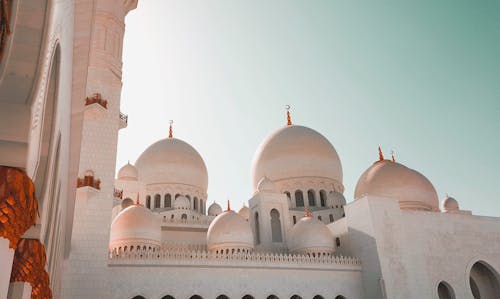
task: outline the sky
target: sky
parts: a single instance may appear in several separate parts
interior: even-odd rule
[[[121,111],[129,115],[128,127],[119,132],[117,170],[129,160],[133,163],[149,145],[168,136],[169,119],[174,119],[174,136],[191,144],[202,156],[207,166],[209,177],[208,203],[215,201],[222,205],[229,197],[233,208],[238,208],[252,196],[251,165],[255,151],[265,137],[286,124],[285,105],[291,105],[292,122],[318,130],[333,144],[342,162],[346,200],[351,202],[358,177],[378,158],[377,149],[379,144],[388,157],[393,149],[397,161],[424,174],[433,184],[441,200],[447,194],[457,199],[462,209],[481,215],[500,216],[500,193],[496,187],[500,185],[500,17],[500,1],[423,0],[415,1],[255,0],[140,0],[137,8],[126,17],[126,30],[123,48],[123,82]]]

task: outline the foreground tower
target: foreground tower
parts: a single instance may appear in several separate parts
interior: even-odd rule
[[[73,229],[70,255],[64,266],[65,273],[62,288],[62,298],[110,298],[107,270],[108,246],[113,194],[113,182],[115,167],[118,132],[120,128],[126,127],[127,119],[119,110],[120,104],[122,60],[121,54],[125,27],[124,22],[126,14],[137,6],[137,0],[116,1],[112,0],[101,0],[90,3],[75,3],[76,9],[75,31],[80,32],[80,36],[87,36],[86,40],[81,42],[89,45],[86,77],[81,79],[86,81],[85,91],[87,98],[82,100],[85,104],[76,198],[75,203]],[[81,51],[79,45],[75,40],[75,51]],[[84,27],[85,19],[91,24],[90,28]]]

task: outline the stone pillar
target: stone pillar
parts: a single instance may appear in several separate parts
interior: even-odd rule
[[[32,287],[29,283],[25,282],[14,282],[10,284],[10,287],[7,299],[31,299]]]
[[[14,254],[14,249],[9,247],[9,240],[5,238],[0,237],[0,263],[1,267],[0,274],[0,298],[6,298],[9,290],[9,285],[12,267]]]

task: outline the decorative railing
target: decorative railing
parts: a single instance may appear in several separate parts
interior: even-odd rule
[[[98,104],[107,109],[107,100],[102,99],[102,97],[100,93],[96,93],[91,97],[87,97],[85,100],[85,106],[86,106],[97,103]]]
[[[83,179],[79,178],[77,178],[77,188],[88,186],[94,188],[98,190],[100,190],[100,186],[101,182],[100,179],[95,179],[93,175],[85,175]]]
[[[212,219],[177,219],[171,219],[163,218],[162,220],[162,224],[181,224],[200,225],[208,225],[214,220]]]
[[[152,265],[179,266],[191,266],[195,265],[206,266],[229,266],[248,267],[271,268],[294,268],[331,269],[348,268],[356,270],[360,270],[361,263],[358,258],[350,257],[326,255],[317,256],[299,255],[280,253],[264,253],[254,252],[250,253],[216,254],[203,250],[191,251],[178,249],[178,250],[157,249],[138,249],[126,251],[121,251],[115,250],[110,252],[109,261],[109,265]]]

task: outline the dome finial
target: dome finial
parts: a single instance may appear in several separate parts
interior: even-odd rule
[[[379,161],[383,161],[384,160],[384,156],[382,152],[380,145],[378,148],[379,157]]]
[[[286,105],[285,107],[287,111],[287,125],[290,126],[292,125],[290,110],[290,105]]]
[[[230,205],[230,201],[228,198],[227,203],[227,211],[231,211]]]
[[[305,217],[311,217],[311,215],[308,207],[306,207],[305,210]]]
[[[136,201],[136,205],[140,205],[140,196],[138,192],[137,194]]]
[[[395,153],[393,149],[391,152],[392,162],[396,162],[395,157]]]
[[[169,134],[168,138],[170,139],[173,138],[173,130],[172,126],[173,124],[173,120],[169,120]]]

